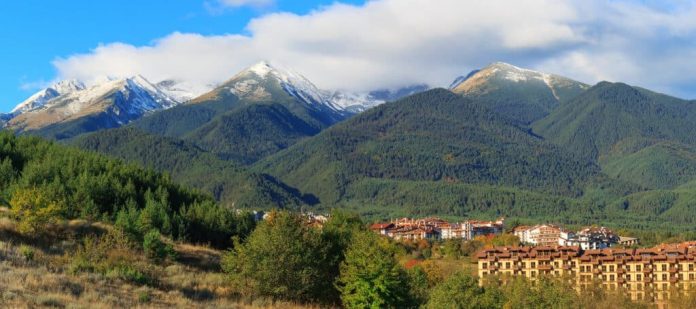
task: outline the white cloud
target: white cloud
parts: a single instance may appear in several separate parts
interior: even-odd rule
[[[246,66],[263,59],[294,68],[324,88],[363,90],[425,82],[435,85],[446,85],[456,76],[497,60],[559,73],[591,83],[604,79],[619,80],[680,95],[696,96],[696,90],[687,86],[696,84],[696,17],[696,5],[692,2],[681,2],[668,10],[643,2],[620,1],[520,0],[515,1],[439,0],[374,0],[360,6],[337,4],[321,8],[306,15],[275,13],[256,18],[247,27],[249,36],[237,35],[204,36],[196,34],[174,33],[145,46],[114,43],[99,46],[89,53],[58,59],[54,62],[61,78],[96,79],[103,75],[126,76],[140,73],[153,80],[170,78],[183,79],[202,84],[221,82]],[[269,2],[259,1],[226,0],[229,5]]]

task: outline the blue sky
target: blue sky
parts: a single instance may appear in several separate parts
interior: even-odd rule
[[[655,0],[375,0],[368,1],[342,0],[293,1],[289,0],[69,0],[4,1],[0,13],[0,111],[6,111],[50,82],[73,77],[89,84],[104,77],[125,77],[141,74],[153,82],[169,79],[184,81],[201,89],[223,81],[245,67],[261,60],[267,60],[302,73],[321,88],[360,91],[399,87],[419,83],[445,87],[458,76],[497,61],[565,76],[591,84],[604,80],[624,82],[688,99],[696,99],[696,22],[696,0],[659,1]]]
[[[277,11],[285,11],[303,14],[323,5],[332,4],[332,0],[307,0],[303,1],[281,0],[270,6],[253,6],[227,7],[214,1],[184,0],[145,0],[141,1],[119,0],[23,0],[19,1],[3,1],[0,12],[0,59],[0,111],[6,111],[36,91],[39,86],[54,79],[57,73],[51,62],[57,57],[65,57],[78,53],[86,53],[100,44],[120,42],[136,45],[146,45],[156,39],[174,32],[197,33],[205,35],[214,35],[234,33],[244,33],[246,24],[254,17]],[[363,1],[343,1],[357,3]]]

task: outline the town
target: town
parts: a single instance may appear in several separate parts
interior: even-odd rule
[[[495,221],[468,220],[461,222],[452,223],[436,217],[417,219],[404,218],[382,223],[371,224],[370,229],[375,232],[397,240],[441,240],[454,239],[471,240],[478,236],[501,234],[505,232],[505,218],[500,218]],[[532,226],[516,226],[511,229],[511,233],[518,237],[521,244],[532,246],[576,246],[583,250],[610,248],[617,245],[624,247],[639,245],[639,239],[630,237],[616,235],[613,231],[605,227],[587,227],[574,232],[554,224],[541,224]]]

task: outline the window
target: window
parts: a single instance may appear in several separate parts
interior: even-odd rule
[[[609,276],[609,281],[615,281],[615,277],[613,274]]]
[[[531,262],[531,268],[535,268],[536,267],[536,263],[535,262]]]
[[[695,278],[694,274],[692,273],[690,273],[689,276],[689,280],[694,280]]]
[[[488,263],[484,262],[483,261],[482,266],[483,269],[487,269],[487,264]]]
[[[636,265],[635,267],[636,271],[641,271],[642,265]]]
[[[559,271],[554,271],[554,275],[558,276],[559,275],[560,275]]]
[[[689,265],[688,263],[688,269],[689,271],[693,271],[694,269],[694,264],[690,263]]]
[[[637,274],[636,276],[636,280],[638,281],[642,280],[642,275],[641,274]]]
[[[536,272],[535,271],[531,271],[531,277],[536,277]]]
[[[666,274],[662,274],[662,281],[666,281],[667,279],[667,275]]]
[[[505,268],[509,269],[510,267],[510,262],[506,262],[505,267]]]
[[[663,271],[667,271],[667,265],[665,264],[661,264],[661,270]]]
[[[601,268],[603,272],[606,272],[607,268],[606,269],[606,265],[602,265]]]
[[[612,272],[614,272],[614,265],[610,265],[609,267],[609,271]]]

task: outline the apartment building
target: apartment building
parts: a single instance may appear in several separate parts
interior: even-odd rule
[[[600,284],[609,291],[621,290],[630,295],[633,300],[665,301],[675,291],[683,291],[696,290],[696,243],[683,243],[644,249],[600,249],[584,250],[576,246],[500,247],[482,250],[478,254],[478,274],[482,281],[489,275],[512,276],[523,276],[533,281],[540,276],[565,276],[576,283],[577,289],[584,289],[591,285]]]

